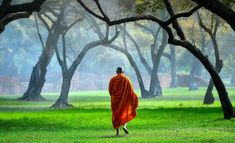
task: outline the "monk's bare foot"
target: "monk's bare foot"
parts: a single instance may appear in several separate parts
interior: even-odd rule
[[[126,129],[128,128],[123,127],[123,129],[125,133],[125,134],[129,134],[128,130]]]

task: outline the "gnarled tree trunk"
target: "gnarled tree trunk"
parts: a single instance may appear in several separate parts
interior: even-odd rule
[[[54,53],[54,47],[57,44],[59,37],[60,34],[59,29],[55,30],[55,31],[51,33],[51,32],[49,33],[46,44],[45,48],[44,48],[40,57],[38,61],[34,67],[31,74],[30,81],[28,85],[28,89],[27,90],[22,97],[19,98],[19,100],[34,101],[41,101],[46,99],[42,97],[41,94],[42,89],[46,80],[45,77],[46,77],[47,69],[48,64],[49,64]]]

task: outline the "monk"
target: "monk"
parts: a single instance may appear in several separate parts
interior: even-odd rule
[[[128,77],[124,75],[124,71],[122,67],[118,67],[116,71],[117,75],[113,77],[110,81],[109,86],[109,93],[111,97],[111,101],[112,117],[113,128],[116,129],[116,134],[118,137],[119,133],[119,127],[123,125],[123,129],[126,134],[130,134],[129,133],[126,126],[129,121],[136,117],[136,109],[138,105],[138,100],[137,96],[134,91],[133,87]]]

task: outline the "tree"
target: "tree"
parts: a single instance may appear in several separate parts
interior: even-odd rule
[[[162,94],[162,92],[159,79],[157,73],[158,67],[160,62],[160,58],[164,50],[164,49],[166,46],[166,39],[167,41],[166,33],[162,32],[163,36],[162,37],[162,41],[160,46],[156,45],[156,43],[160,29],[155,32],[157,33],[152,34],[154,41],[154,42],[151,46],[150,50],[151,54],[151,60],[153,67],[151,67],[148,63],[146,59],[141,52],[141,49],[138,43],[137,42],[125,28],[121,28],[121,29],[124,33],[132,42],[135,46],[141,62],[150,76],[151,78],[150,87],[148,91],[146,90],[142,87],[139,88],[145,90],[141,96],[145,98],[159,96],[163,95]],[[157,74],[152,74],[153,72]],[[138,25],[140,26],[140,24],[135,24]],[[141,25],[142,28],[144,26],[142,25]],[[127,43],[123,44],[126,45],[126,44]],[[145,29],[147,28],[146,26]],[[124,42],[126,42],[125,40]],[[160,56],[158,56],[159,54]],[[139,85],[141,85],[140,83]],[[154,67],[156,68],[153,68]]]
[[[60,34],[63,32],[63,25],[61,25],[61,18],[64,13],[60,10],[59,13],[55,12],[55,9],[60,8],[58,9],[62,9],[63,5],[63,3],[59,5],[55,5],[55,3],[51,2],[53,3],[47,3],[46,7],[45,5],[41,12],[37,15],[41,21],[42,21],[48,32],[48,36],[45,44],[44,46],[43,41],[41,41],[43,46],[42,52],[40,56],[38,61],[34,67],[31,73],[30,79],[27,90],[26,91],[23,95],[23,96],[19,98],[19,100],[34,101],[39,101],[44,100],[46,99],[41,96],[41,92],[46,79],[45,79],[47,71],[47,67],[50,62],[52,57],[54,54],[54,46],[56,46],[59,39]],[[55,21],[51,18],[49,17],[48,12],[57,18]],[[52,23],[51,27],[50,23]],[[55,6],[54,8],[52,7]]]
[[[234,116],[233,109],[232,105],[230,101],[225,87],[223,83],[223,82],[213,66],[205,55],[192,44],[186,40],[185,36],[182,29],[177,21],[177,18],[182,17],[188,17],[201,7],[200,5],[195,7],[188,12],[176,14],[173,12],[171,4],[168,0],[164,0],[164,3],[170,16],[170,19],[166,21],[165,22],[151,15],[135,16],[124,18],[122,19],[110,20],[103,10],[99,2],[99,0],[93,0],[96,4],[101,14],[101,16],[90,9],[84,4],[82,0],[77,0],[89,13],[98,18],[104,21],[108,24],[111,25],[115,25],[127,22],[131,22],[141,20],[150,20],[156,22],[163,28],[167,31],[169,37],[168,39],[168,43],[183,47],[184,48],[191,52],[196,58],[198,58],[210,74],[213,79],[214,83],[216,83],[215,86],[219,95],[220,100],[224,114],[224,118],[226,119],[230,119]],[[173,34],[172,29],[172,27],[169,27],[169,24],[172,24],[174,29],[179,37],[180,37],[180,39],[176,39]]]
[[[137,41],[128,31],[130,31],[130,28],[125,25],[123,26],[118,26],[121,31],[122,33],[123,31],[123,40],[125,49],[115,45],[109,46],[109,47],[122,53],[126,56],[129,61],[129,62],[135,71],[139,84],[139,85],[141,92],[141,97],[146,98],[158,96],[162,96],[162,91],[157,73],[158,67],[159,67],[160,59],[166,46],[167,42],[167,34],[163,29],[163,32],[161,32],[162,36],[162,40],[161,41],[160,46],[158,46],[157,42],[161,28],[159,27],[157,31],[153,31],[151,30],[151,26],[147,26],[147,24],[144,25],[140,23],[135,23],[134,26],[136,26],[148,32],[153,37],[154,41],[151,45],[150,51],[152,66],[147,62],[147,60],[142,53],[141,50],[142,45],[140,45]],[[131,55],[127,49],[127,41],[126,37],[131,41],[136,49],[141,62],[147,72],[150,76],[151,77],[150,88],[149,90],[146,90],[143,80],[138,67],[137,65],[132,59]],[[163,55],[166,56],[171,62],[171,56],[166,53]],[[154,66],[156,71],[152,71]],[[153,72],[157,74],[152,74]],[[139,34],[138,32],[138,36],[140,36]],[[165,16],[164,14],[163,17]]]
[[[168,57],[172,64],[173,62],[174,62],[172,58],[171,60],[171,56],[165,53],[163,55],[164,50],[167,45],[167,35],[166,31],[162,30],[162,38],[160,46],[157,45],[158,35],[159,37],[159,31],[161,30],[160,26],[154,33],[148,26],[143,25],[139,23],[135,23],[135,25],[151,33],[152,36],[154,40],[153,44],[152,44],[150,49],[151,55],[152,67],[149,65],[147,61],[142,54],[141,51],[140,47],[131,35],[124,29],[126,34],[134,44],[136,48],[141,61],[144,66],[146,70],[149,74],[151,78],[150,83],[150,87],[148,92],[146,91],[144,95],[141,96],[146,98],[149,97],[160,96],[162,95],[162,91],[159,79],[157,74],[160,62],[162,55]],[[160,13],[162,19],[164,19],[166,18],[166,14],[165,10],[162,10]],[[172,79],[175,87],[176,78],[172,78],[173,80]],[[171,74],[174,76],[174,73]],[[171,50],[173,51],[172,47]],[[174,66],[173,64],[171,65]]]
[[[103,44],[104,47],[107,47],[119,52],[125,55],[129,62],[131,66],[134,70],[136,74],[140,89],[141,93],[141,96],[144,98],[150,97],[151,96],[147,90],[146,90],[141,73],[136,62],[131,54],[128,49],[127,41],[127,37],[129,38],[132,43],[133,43],[136,48],[138,52],[139,57],[142,58],[141,61],[142,64],[145,65],[144,63],[148,62],[142,57],[141,51],[140,53],[140,48],[136,41],[127,30],[127,25],[124,24],[123,26],[119,25],[117,28],[119,29],[122,34],[123,48],[120,46],[116,44]],[[100,27],[97,23],[93,16],[89,15],[88,14],[89,20],[94,26],[92,26],[95,28],[93,28],[95,32],[101,38],[106,36],[102,33],[102,32]]]
[[[210,62],[207,57],[202,54],[201,52],[196,49],[196,46],[193,46],[190,42],[186,41],[184,34],[182,30],[179,25],[177,27],[177,23],[174,24],[174,22],[173,23],[174,26],[175,24],[175,30],[176,30],[178,34],[181,38],[181,40],[173,39],[169,40],[169,44],[170,43],[182,46],[183,47],[190,51],[193,55],[199,59],[210,74],[214,82],[217,89],[224,114],[224,118],[226,119],[230,119],[235,116],[234,115],[233,108],[228,96],[226,89],[219,75],[216,71],[216,70]],[[175,15],[172,9],[172,7],[168,0],[164,0],[164,2],[166,6],[171,17],[174,17]],[[168,32],[169,36],[170,38],[171,36],[170,31]],[[176,23],[178,21],[176,20],[175,20]],[[205,56],[203,57],[200,56]],[[185,41],[182,41],[183,40]],[[210,65],[207,65],[208,64]],[[216,83],[217,82],[219,83]]]
[[[218,43],[216,38],[218,30],[218,28],[220,24],[220,21],[217,16],[216,18],[215,15],[211,15],[211,22],[209,23],[210,27],[207,27],[203,22],[199,13],[197,13],[199,24],[202,28],[210,37],[212,42],[215,55],[215,69],[219,74],[223,67],[223,61],[220,57],[219,48]],[[207,89],[207,90],[205,94],[204,100],[204,104],[213,104],[214,100],[214,98],[212,92],[214,84],[212,79],[211,78]]]
[[[106,26],[106,32],[105,36],[99,36],[99,39],[95,41],[93,41],[85,45],[84,48],[82,48],[81,52],[77,55],[75,59],[70,65],[70,67],[67,62],[68,55],[67,57],[66,36],[68,30],[64,31],[62,34],[62,40],[63,46],[61,51],[63,52],[60,54],[58,46],[55,46],[55,49],[57,60],[61,68],[62,74],[62,83],[61,92],[59,97],[56,102],[51,106],[57,108],[71,107],[72,105],[68,103],[68,95],[70,87],[72,77],[73,77],[75,71],[82,61],[82,60],[89,50],[90,50],[98,46],[111,43],[118,37],[119,33],[117,30],[116,33],[110,40],[109,37],[109,28],[110,27]],[[97,26],[98,26],[98,24],[93,22],[89,22],[93,24],[92,27]]]

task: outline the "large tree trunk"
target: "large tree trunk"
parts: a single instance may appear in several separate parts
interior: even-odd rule
[[[219,95],[220,100],[225,119],[230,119],[234,117],[234,114],[232,105],[228,96],[228,94],[224,85],[224,84],[216,70],[207,57],[208,56],[204,56],[202,52],[195,46],[191,44],[191,43],[187,41],[181,28],[177,21],[177,19],[173,24],[174,29],[177,31],[177,35],[181,37],[180,38],[181,40],[174,39],[173,33],[169,27],[165,27],[169,36],[169,38],[168,42],[171,44],[172,44],[184,47],[186,49],[192,53],[204,66],[210,74],[215,84],[215,86]],[[164,0],[166,7],[171,16],[174,16],[174,13],[170,3],[166,0]]]
[[[60,95],[56,102],[51,106],[54,108],[60,108],[73,107],[73,105],[69,104],[68,101],[68,95],[70,87],[72,76],[69,76],[64,73],[63,72],[63,77],[61,91]]]
[[[40,93],[41,93],[42,87],[45,81],[45,78],[42,77],[46,75],[46,70],[40,70],[40,67],[42,67],[38,64],[41,64],[39,60],[38,62],[33,69],[31,75],[30,80],[27,91],[25,92],[23,96],[19,98],[19,100],[34,101],[42,101],[47,100],[43,97],[42,97]]]
[[[47,71],[47,67],[50,62],[52,57],[54,53],[54,47],[57,43],[59,38],[59,32],[57,32],[53,31],[55,32],[49,34],[47,40],[45,49],[43,49],[42,53],[36,65],[35,65],[31,74],[30,80],[27,91],[25,92],[23,96],[19,98],[19,100],[34,101],[41,101],[46,99],[42,97],[41,94],[42,89],[45,82],[46,81],[45,78]]]
[[[202,54],[200,50],[199,50],[194,46],[190,43],[186,41],[182,41],[171,39],[169,39],[169,43],[181,46],[185,48],[191,52],[194,56],[198,58],[210,74],[212,78],[218,93],[225,119],[230,119],[235,116],[234,115],[234,114],[232,105],[228,96],[228,94],[224,85],[224,84],[219,75],[212,64],[210,62],[208,58]]]

